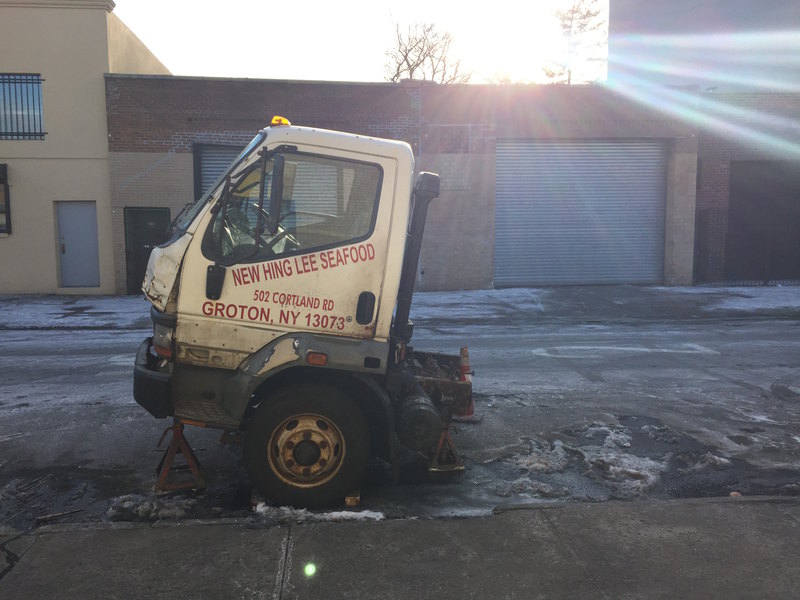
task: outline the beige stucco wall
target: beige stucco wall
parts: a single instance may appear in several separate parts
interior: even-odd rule
[[[12,233],[0,239],[0,292],[66,293],[111,293],[114,289],[112,254],[104,80],[102,75],[108,68],[106,15],[113,3],[102,1],[59,2],[32,0],[25,2],[0,0],[0,73],[40,73],[42,77],[43,121],[47,134],[42,141],[0,140],[0,162],[7,163],[11,201]],[[97,288],[62,288],[59,281],[54,202],[69,200],[95,201],[97,206],[100,282]]]
[[[137,153],[122,152],[110,154],[112,211],[114,246],[114,264],[116,283],[115,293],[126,294],[126,283],[124,207],[169,207],[172,219],[189,202],[194,198],[193,154],[183,153]]]
[[[111,247],[111,227],[99,227],[105,221],[110,222],[110,212],[107,202],[108,172],[107,161],[23,160],[12,162],[14,168],[8,179],[14,182],[11,191],[13,233],[0,241],[0,251],[4,254],[0,263],[0,289],[4,293],[112,293],[112,266],[111,253],[103,250]],[[97,208],[99,261],[101,280],[101,288],[59,288],[59,246],[55,202],[90,201],[95,203]]]
[[[169,73],[166,69],[110,11],[115,7],[111,0],[0,0],[0,73],[39,73],[42,78],[42,108],[45,139],[32,141],[0,140],[0,163],[7,163],[11,208],[12,234],[0,235],[0,293],[112,293],[118,289],[114,265],[114,245],[120,243],[112,237],[112,216],[104,74],[113,69],[139,73]],[[57,222],[54,203],[63,201],[91,201],[96,203],[100,275],[100,286],[88,288],[62,287],[60,283]]]
[[[108,37],[109,72],[114,73],[149,74],[172,74],[166,67],[117,16],[110,12],[107,19]]]

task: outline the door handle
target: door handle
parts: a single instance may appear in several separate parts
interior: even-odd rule
[[[373,318],[376,298],[373,293],[365,291],[360,294],[359,297],[356,310],[356,322],[362,325],[366,325],[372,322]]]
[[[61,253],[62,255],[65,254],[65,245],[62,241],[61,246]]]

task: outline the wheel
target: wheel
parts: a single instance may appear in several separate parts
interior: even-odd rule
[[[329,386],[314,384],[300,384],[284,388],[264,399],[246,429],[244,441],[244,460],[255,486],[267,499],[276,504],[309,507],[316,507],[343,503],[346,494],[358,489],[368,460],[369,439],[366,422],[361,412],[350,398],[338,389]]]

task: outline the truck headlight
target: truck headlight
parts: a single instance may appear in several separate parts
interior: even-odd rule
[[[172,359],[173,349],[173,339],[174,329],[158,323],[154,323],[153,344],[153,348],[158,355],[168,359]]]

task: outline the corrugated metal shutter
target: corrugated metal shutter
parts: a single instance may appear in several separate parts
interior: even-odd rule
[[[656,141],[553,141],[543,142],[498,140],[496,160],[496,200],[495,287],[561,284],[625,283],[661,283],[663,279],[665,215],[666,157],[663,143]]]
[[[200,152],[200,183],[201,189],[198,197],[205,193],[217,180],[226,170],[241,152],[244,147],[231,146],[201,145],[195,149]]]

